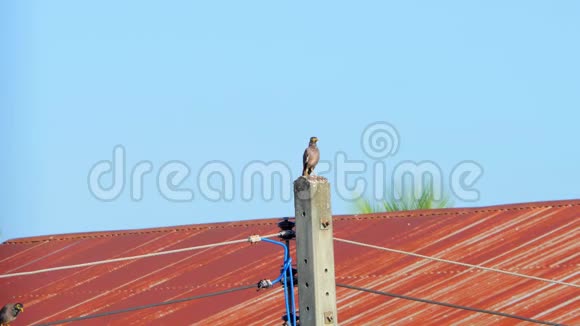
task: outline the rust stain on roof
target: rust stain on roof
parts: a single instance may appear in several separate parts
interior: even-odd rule
[[[580,280],[580,200],[474,208],[450,209],[377,214],[334,216],[336,237],[463,262],[578,284]],[[204,294],[256,283],[261,279],[277,277],[283,255],[278,247],[262,243],[252,245],[244,243],[175,254],[12,278],[0,279],[0,302],[23,302],[27,308],[14,325],[30,325]],[[336,277],[338,282],[410,296],[502,312],[569,325],[580,324],[580,291],[574,287],[550,284],[487,271],[482,271],[343,243],[335,242]],[[134,230],[57,235],[9,240],[0,246],[0,274],[26,271],[148,253],[245,238],[252,234],[269,234],[277,232],[277,219]],[[153,323],[164,325],[280,325],[284,309],[282,287],[258,292],[252,289],[218,296],[83,321],[81,325],[139,325]],[[381,296],[338,287],[337,294],[340,325],[521,325],[528,324],[518,320]]]

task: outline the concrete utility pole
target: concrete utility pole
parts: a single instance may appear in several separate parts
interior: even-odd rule
[[[333,241],[333,228],[330,201],[330,185],[326,178],[314,176],[299,177],[294,183],[297,253],[299,304],[300,326],[311,326],[338,325],[337,317]]]

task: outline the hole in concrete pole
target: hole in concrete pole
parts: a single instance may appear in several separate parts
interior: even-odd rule
[[[303,218],[305,215],[305,211],[303,211],[302,214]]]
[[[327,295],[325,296],[329,296],[329,292],[324,293]]]
[[[308,263],[307,259],[304,259],[304,263],[307,264]]]
[[[328,268],[325,268],[324,271],[326,274],[328,272]]]
[[[309,287],[309,286],[308,282],[305,282],[305,286],[308,287]]]
[[[307,312],[308,311],[310,310],[308,305],[306,308]]]

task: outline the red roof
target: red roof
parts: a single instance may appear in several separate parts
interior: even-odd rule
[[[580,280],[580,200],[476,208],[434,210],[333,217],[336,237],[468,263],[578,284]],[[75,269],[0,279],[0,302],[23,302],[26,308],[13,325],[30,325],[198,295],[256,283],[261,279],[277,277],[282,259],[280,247],[262,243],[252,245],[244,243]],[[427,299],[508,313],[557,323],[580,324],[579,288],[553,284],[417,258],[335,241],[336,282]],[[168,250],[244,238],[250,235],[276,233],[278,219],[184,226],[140,230],[58,235],[10,240],[0,246],[0,274],[19,272]],[[280,325],[284,309],[282,287],[258,291],[251,289],[202,299],[83,321],[82,325],[134,325],[154,323],[161,325]],[[390,325],[395,323],[425,325],[460,324],[497,325],[527,324],[514,319],[337,288],[338,318],[341,325]]]

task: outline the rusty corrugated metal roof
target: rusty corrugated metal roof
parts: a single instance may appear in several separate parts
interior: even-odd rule
[[[580,245],[580,200],[463,209],[449,209],[379,214],[340,216],[334,218],[335,236],[381,246],[573,283],[579,283]],[[25,311],[13,325],[29,325],[203,294],[255,283],[262,278],[274,278],[278,272],[282,257],[279,247],[261,243],[256,245],[240,244],[142,259],[20,277],[0,279],[0,302],[24,302]],[[557,285],[421,259],[343,243],[335,242],[336,275],[337,282],[428,299],[509,313],[564,324],[580,324],[580,291],[574,287]],[[244,238],[251,234],[269,234],[277,232],[277,219],[222,223],[139,230],[58,235],[10,240],[0,246],[0,274],[11,273],[134,255]],[[79,322],[83,325],[139,325],[153,323],[160,325],[280,325],[284,313],[282,288],[259,291],[250,290]],[[337,295],[340,325],[524,325],[529,323],[507,318],[398,299],[338,288]]]

